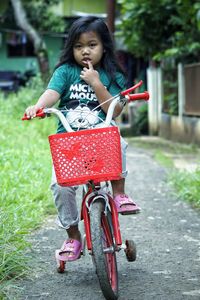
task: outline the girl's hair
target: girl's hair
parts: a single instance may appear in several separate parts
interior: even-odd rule
[[[101,62],[101,66],[106,72],[110,77],[111,81],[115,81],[115,74],[117,70],[124,74],[123,70],[118,63],[114,51],[114,46],[113,41],[108,28],[104,21],[102,19],[92,16],[87,17],[82,17],[75,21],[72,25],[69,31],[68,36],[58,64],[56,65],[56,69],[63,64],[67,63],[72,65],[77,63],[76,62],[73,55],[73,47],[76,42],[79,38],[81,34],[87,32],[92,31],[96,33],[100,38],[103,45],[104,52],[102,58]]]

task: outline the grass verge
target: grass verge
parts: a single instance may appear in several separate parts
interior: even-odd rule
[[[0,202],[0,299],[4,299],[9,285],[13,280],[25,274],[28,269],[28,264],[26,256],[26,250],[30,246],[26,238],[28,234],[40,224],[46,214],[54,212],[54,207],[51,195],[49,189],[51,174],[51,162],[50,153],[47,136],[55,131],[55,121],[47,119],[41,121],[22,122],[21,119],[25,108],[29,105],[34,103],[40,94],[43,88],[40,79],[35,79],[32,85],[22,90],[17,94],[12,94],[6,97],[2,93],[0,96],[0,103],[1,107],[0,118],[1,131],[0,132],[0,143],[1,147],[0,158],[0,187],[1,191]]]

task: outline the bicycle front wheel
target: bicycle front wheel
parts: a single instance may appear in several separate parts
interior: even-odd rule
[[[92,208],[90,212],[91,239],[92,243],[92,252],[96,269],[96,272],[99,280],[100,286],[105,298],[110,300],[114,300],[118,298],[118,276],[116,256],[115,248],[113,240],[113,230],[111,214],[108,210],[106,216],[104,212],[105,203],[103,198],[99,198],[92,204]]]

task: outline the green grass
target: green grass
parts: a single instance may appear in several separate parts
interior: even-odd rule
[[[163,166],[169,168],[173,168],[174,166],[172,158],[169,158],[171,157],[165,155],[163,152],[164,151],[159,150],[155,150],[154,155],[154,156],[156,160],[157,161]]]
[[[170,182],[173,186],[175,189],[178,196],[182,199],[184,199],[191,203],[193,207],[200,209],[200,168],[198,168],[195,172],[191,173],[187,172],[172,172],[169,177]]]
[[[29,122],[22,122],[21,120],[24,110],[28,105],[33,104],[41,93],[42,89],[42,85],[38,78],[31,86],[20,91],[17,95],[13,94],[6,97],[0,93],[0,103],[1,107],[0,116],[0,123],[1,127],[0,136],[0,145],[1,149],[0,154],[0,188],[1,192],[0,199],[0,299],[3,299],[7,287],[12,280],[24,275],[27,271],[28,267],[26,252],[30,246],[27,240],[27,236],[31,231],[39,226],[46,214],[54,212],[54,207],[49,187],[51,175],[51,162],[50,153],[47,136],[55,131],[55,119],[34,120]]]
[[[175,168],[173,158],[178,156],[183,157],[187,160],[188,156],[192,157],[195,161],[200,162],[200,150],[198,146],[193,144],[189,145],[185,144],[176,143],[162,139],[152,138],[153,139],[143,138],[128,138],[129,142],[135,147],[143,148],[149,151],[153,156],[157,162],[163,166],[168,169],[168,182],[173,188],[176,195],[181,199],[188,201],[194,207],[200,209],[200,168],[197,168],[194,172],[182,171]]]

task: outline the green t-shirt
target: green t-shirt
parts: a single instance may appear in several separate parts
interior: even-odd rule
[[[99,104],[99,103],[93,90],[85,81],[80,78],[80,75],[82,68],[78,66],[72,66],[68,64],[64,64],[57,68],[54,72],[46,89],[51,89],[56,91],[60,94],[60,98],[59,109],[62,110],[67,109],[65,115],[70,125],[73,129],[82,128],[87,128],[89,124],[89,126],[94,126],[106,119],[105,118],[106,116],[101,107],[96,108]],[[100,79],[104,86],[108,89],[109,93],[113,96],[117,95],[121,90],[125,89],[125,79],[122,73],[116,72],[116,80],[118,84],[113,83],[111,84],[109,79],[106,73],[102,68],[97,69],[99,73]],[[60,121],[58,127],[58,132],[64,132],[65,130]]]

